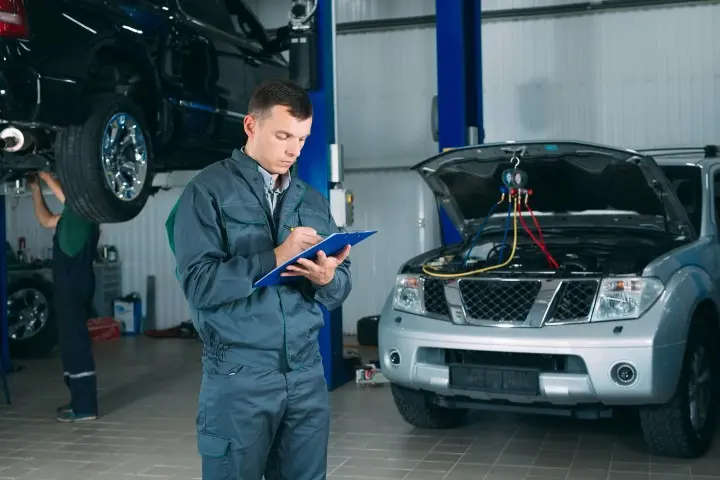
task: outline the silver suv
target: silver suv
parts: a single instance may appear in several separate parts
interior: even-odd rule
[[[577,142],[515,142],[459,148],[435,156],[414,167],[436,194],[440,208],[460,234],[460,242],[430,251],[403,264],[379,322],[379,349],[382,372],[390,381],[396,406],[405,421],[419,428],[451,428],[460,425],[469,409],[509,409],[597,418],[611,415],[614,407],[637,407],[646,441],[655,454],[693,458],[706,453],[714,435],[718,400],[718,346],[720,319],[720,248],[715,191],[720,196],[720,163],[717,147],[637,151]]]

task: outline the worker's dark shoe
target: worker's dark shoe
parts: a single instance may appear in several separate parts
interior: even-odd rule
[[[56,413],[59,414],[68,413],[72,413],[72,408],[70,404],[69,403],[57,407],[56,409]]]
[[[60,412],[57,416],[57,421],[63,423],[72,423],[79,422],[92,421],[97,419],[97,415],[91,414],[77,414],[72,411]]]

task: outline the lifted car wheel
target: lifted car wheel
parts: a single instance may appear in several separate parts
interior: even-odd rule
[[[106,94],[92,98],[91,112],[84,124],[65,128],[56,139],[55,169],[68,203],[78,213],[98,223],[118,223],[130,220],[139,214],[146,204],[152,185],[152,150],[151,139],[141,109],[126,97],[118,94]]]
[[[468,413],[467,409],[452,409],[438,406],[432,403],[423,392],[412,390],[391,383],[391,389],[394,401],[397,409],[400,414],[407,423],[418,428],[433,429],[446,429],[455,428],[461,425]]]
[[[709,449],[715,433],[717,413],[717,397],[718,382],[716,330],[703,318],[696,318],[691,325],[682,369],[676,392],[672,399],[666,405],[645,407],[640,410],[641,423],[646,442],[654,453],[667,456],[691,458],[702,456]]]

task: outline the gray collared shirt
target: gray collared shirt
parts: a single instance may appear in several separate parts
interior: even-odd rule
[[[274,213],[279,197],[283,194],[290,184],[290,174],[288,173],[279,176],[279,186],[275,187],[274,183],[275,183],[270,173],[259,165],[258,164],[258,169],[262,176],[265,192],[267,198],[272,212]]]
[[[274,214],[279,197],[286,191],[290,184],[291,178],[289,172],[279,176],[279,187],[275,187],[272,175],[266,170],[258,164],[258,170],[262,175],[265,194],[269,204],[272,213]],[[242,147],[241,152],[246,155],[244,147]]]

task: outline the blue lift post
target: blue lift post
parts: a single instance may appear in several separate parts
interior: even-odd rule
[[[312,132],[303,148],[297,167],[298,176],[325,196],[329,198],[330,178],[330,145],[336,143],[334,96],[334,20],[332,0],[319,0],[315,16],[317,28],[316,49],[316,67],[320,87],[309,92],[313,106],[313,119]],[[328,312],[323,308],[325,324],[319,334],[319,346],[323,361],[326,381],[329,390],[339,387],[348,381],[343,362],[342,319],[342,308]]]
[[[482,62],[481,31],[481,0],[457,0],[449,2],[445,0],[436,0],[436,27],[439,149],[443,151],[471,144],[482,144],[484,140]],[[460,235],[444,210],[440,209],[439,213],[444,244],[459,243]]]
[[[0,368],[4,368],[6,373],[10,373],[12,370],[9,347],[9,337],[7,311],[7,256],[3,254],[0,258],[0,300],[2,301],[0,311],[0,352],[2,352],[2,361]],[[0,194],[0,243],[5,249],[6,239],[6,220],[5,197]]]

